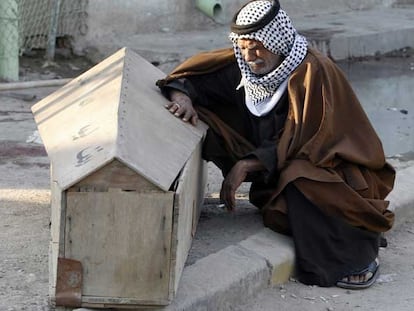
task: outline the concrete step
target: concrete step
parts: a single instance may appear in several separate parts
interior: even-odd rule
[[[317,14],[294,18],[298,31],[307,37],[312,46],[316,46],[320,50],[331,57],[336,60],[358,57],[373,56],[377,54],[382,54],[391,51],[414,46],[414,5],[401,8],[383,8],[371,10],[356,10],[324,14]]]
[[[298,31],[307,37],[311,46],[315,46],[327,55],[336,60],[359,57],[372,56],[408,47],[414,47],[414,5],[405,5],[400,7],[388,8],[378,8],[367,10],[353,10],[304,15],[292,15],[291,18]],[[95,63],[124,45],[130,47],[148,60],[158,65],[161,70],[168,72],[186,58],[198,52],[223,47],[232,47],[228,39],[229,29],[228,25],[218,25],[213,30],[180,32],[176,33],[167,32],[140,34],[116,37],[116,42],[109,44],[104,42],[96,48],[98,52],[87,54]]]
[[[216,253],[210,255],[185,268],[176,298],[171,305],[161,310],[167,311],[226,310],[232,310],[232,306],[242,305],[263,289],[273,285],[285,283],[294,274],[294,247],[291,239],[265,228],[260,232],[237,244],[228,247]],[[414,192],[410,191],[414,186],[414,165],[399,170],[396,178],[395,187],[389,197],[391,202],[390,209],[394,211],[396,215],[395,227],[400,225],[409,217],[414,217]]]

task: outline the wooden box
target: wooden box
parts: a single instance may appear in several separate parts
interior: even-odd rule
[[[196,227],[203,198],[206,178],[206,166],[201,157],[201,147],[207,126],[201,122],[196,128],[172,116],[164,107],[166,100],[155,85],[155,81],[165,75],[130,49],[123,48],[119,51],[33,106],[32,111],[51,163],[51,231],[50,256],[50,293],[51,303],[58,306],[105,308],[135,308],[141,306],[168,305],[174,297]]]

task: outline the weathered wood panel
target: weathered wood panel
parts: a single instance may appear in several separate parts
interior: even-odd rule
[[[172,267],[172,274],[171,295],[174,296],[179,284],[180,279],[192,242],[199,216],[204,196],[205,183],[207,177],[206,170],[206,166],[204,162],[201,158],[201,152],[202,144],[200,142],[188,162],[187,162],[179,179],[174,202],[174,225],[172,237],[173,249],[171,261]]]
[[[168,191],[172,183],[193,151],[194,147],[203,136],[207,127],[202,121],[195,127],[172,116],[164,107],[167,101],[156,86],[154,82],[166,75],[160,70],[131,50],[124,48],[117,52],[32,107],[33,114],[49,157],[55,168],[53,174],[60,187],[65,190],[115,159],[125,164],[163,190]]]
[[[138,300],[156,302],[168,300],[170,265],[173,193],[136,193],[132,192],[86,193],[68,192],[67,197],[66,228],[65,235],[65,257],[81,261],[83,265],[84,277],[82,296],[98,296],[105,297],[134,298]]]
[[[82,307],[89,308],[114,308],[120,311],[126,309],[140,310],[143,309],[146,311],[152,310],[151,307],[159,307],[153,310],[158,310],[160,305],[166,305],[171,302],[168,300],[162,301],[160,300],[155,306],[153,301],[148,301],[131,298],[110,297],[88,296],[84,296],[82,303]]]
[[[162,72],[129,49],[122,49],[34,106],[32,110],[52,165],[52,220],[50,250],[50,293],[53,300],[56,287],[57,258],[64,257],[80,261],[84,269],[84,283],[82,296],[87,306],[120,305],[125,308],[131,305],[155,305],[166,304],[174,295],[191,243],[204,193],[203,166],[200,157],[201,144],[207,127],[202,121],[195,127],[172,116],[164,107],[166,100],[155,85],[155,81],[164,76]],[[174,204],[174,189],[177,193]]]
[[[119,189],[123,191],[134,191],[138,192],[159,191],[162,190],[143,177],[117,160],[114,160],[99,170],[88,176],[71,187],[66,191],[73,192],[107,192],[110,188]]]
[[[207,128],[202,121],[195,127],[173,116],[164,106],[167,101],[156,86],[154,82],[166,75],[136,54],[127,49],[125,57],[125,73],[123,77],[122,88],[123,88],[119,111],[119,122],[120,126],[117,151],[117,155],[123,162],[131,165],[135,170],[161,188],[167,191],[192,153],[195,147],[202,138]]]
[[[66,202],[65,195],[55,181],[51,180],[51,214],[50,218],[51,226],[50,233],[51,231],[51,238],[49,246],[49,292],[50,302],[53,306],[55,302],[54,300],[56,288],[57,272],[57,258],[64,255],[64,238],[65,218],[64,214],[66,209]],[[53,168],[51,165],[51,172]]]
[[[109,162],[115,156],[116,150],[115,148],[118,130],[117,115],[121,88],[123,65],[123,53],[116,53],[82,75],[33,106],[32,110],[40,133],[49,157],[54,167],[53,178],[58,182],[60,187],[64,189]]]

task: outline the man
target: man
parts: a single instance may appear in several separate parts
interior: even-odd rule
[[[171,101],[166,108],[184,121],[196,124],[199,117],[209,125],[203,152],[204,159],[215,162],[224,175],[220,198],[230,211],[235,208],[235,192],[244,180],[252,182],[249,197],[250,202],[261,210],[265,226],[279,232],[291,235],[294,241],[297,261],[297,277],[302,283],[323,286],[336,286],[353,289],[366,288],[374,283],[379,271],[378,253],[380,234],[391,228],[395,216],[387,209],[388,203],[384,199],[393,187],[395,172],[386,162],[381,143],[349,84],[340,70],[332,61],[308,46],[305,38],[297,33],[290,20],[277,1],[255,0],[247,3],[234,15],[230,36],[234,48],[201,53],[187,60],[164,79],[156,83]]]

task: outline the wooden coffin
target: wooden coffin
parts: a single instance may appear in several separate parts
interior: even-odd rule
[[[196,227],[204,195],[206,176],[206,166],[201,157],[201,148],[206,129],[204,123],[194,127],[172,116],[164,107],[166,101],[153,83],[165,74],[130,50],[124,48],[35,105],[32,110],[51,163],[51,233],[50,256],[50,289],[51,303],[57,306],[105,308],[111,307],[126,308],[169,304],[175,295]]]

